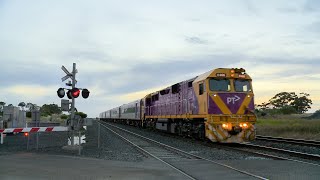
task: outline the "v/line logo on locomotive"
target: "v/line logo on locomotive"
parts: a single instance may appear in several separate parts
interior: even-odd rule
[[[146,128],[153,128],[176,134],[194,137],[201,139],[207,138],[214,142],[237,142],[250,141],[255,139],[255,127],[256,117],[254,113],[254,96],[252,88],[252,79],[243,68],[218,68],[187,80],[177,83],[163,89],[146,95],[140,99],[103,112],[99,116],[101,120],[119,122]]]

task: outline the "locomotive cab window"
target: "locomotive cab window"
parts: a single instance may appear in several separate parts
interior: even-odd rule
[[[210,79],[209,82],[209,87],[211,91],[230,91],[231,89],[230,80],[228,79]]]
[[[235,90],[238,92],[250,92],[252,91],[251,87],[250,82],[249,80],[236,79],[234,83],[235,87]]]
[[[199,83],[199,95],[202,95],[204,91],[204,86],[202,82],[200,85]]]

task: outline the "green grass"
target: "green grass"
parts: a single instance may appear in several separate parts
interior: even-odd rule
[[[320,140],[320,119],[315,119],[311,120],[305,119],[300,115],[283,115],[281,116],[277,116],[262,118],[258,118],[256,125],[257,129],[257,134],[260,135],[274,136],[295,138],[306,139]]]

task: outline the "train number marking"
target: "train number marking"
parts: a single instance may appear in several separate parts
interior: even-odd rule
[[[233,96],[235,97],[227,97],[227,104],[230,104],[232,101],[232,104],[235,104],[236,101],[240,100],[240,97],[236,95]]]

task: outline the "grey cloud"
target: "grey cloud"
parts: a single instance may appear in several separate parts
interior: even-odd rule
[[[278,8],[278,11],[286,13],[295,13],[299,12],[299,9],[298,8],[290,7],[281,7],[283,8]]]
[[[320,61],[319,57],[311,58],[307,58],[289,57],[281,57],[273,56],[269,55],[271,56],[260,57],[258,58],[254,57],[250,57],[251,60],[263,64],[293,64],[305,66],[309,65],[311,66],[320,67]]]
[[[307,0],[304,5],[304,11],[309,12],[319,12],[320,10],[320,1],[318,0]]]
[[[244,3],[245,7],[248,13],[249,12],[253,14],[258,15],[259,14],[259,10],[258,10],[257,6],[254,5],[251,0],[245,0]]]
[[[210,56],[194,58],[183,59],[185,58],[177,59],[173,59],[173,61],[164,63],[142,64],[137,65],[132,67],[129,71],[114,73],[101,73],[95,74],[95,77],[102,77],[103,84],[108,87],[108,93],[115,94],[128,93],[133,92],[140,91],[151,88],[160,86],[166,84],[173,84],[185,80],[192,78],[193,72],[201,72],[203,73],[210,70],[214,68],[225,67],[231,64],[238,63],[243,56],[241,55],[214,55]],[[113,82],[118,80],[126,81],[124,85],[117,87],[112,87]],[[131,78],[123,79],[116,76],[121,76],[124,74]],[[190,74],[190,77],[186,77],[186,74]],[[198,73],[193,76],[199,75]]]
[[[312,23],[308,26],[307,26],[306,30],[310,32],[312,32],[317,35],[320,36],[320,21],[317,21]]]
[[[44,64],[24,63],[12,63],[9,61],[4,61],[1,65],[0,70],[2,74],[2,77],[5,78],[5,81],[2,81],[0,87],[4,87],[21,84],[28,85],[40,84],[43,85],[50,85],[55,84],[60,81],[61,81],[61,77],[57,77],[57,71],[61,71],[63,73],[60,69],[60,67],[57,67],[49,65]]]
[[[191,36],[193,37],[186,37],[185,39],[188,43],[195,44],[208,44],[208,41],[195,36]]]
[[[84,59],[97,61],[100,62],[104,62],[108,59],[110,59],[110,56],[107,54],[100,51],[90,50],[75,50],[73,51],[68,51],[68,53],[62,55],[63,58],[73,59],[76,58],[75,61],[78,58]]]

